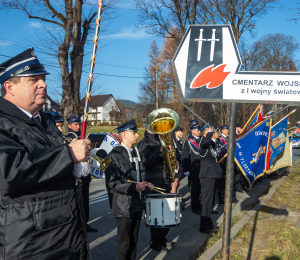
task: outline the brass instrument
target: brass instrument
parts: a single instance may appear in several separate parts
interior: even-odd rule
[[[91,152],[90,155],[89,162],[92,167],[93,165],[93,159],[95,159],[100,165],[99,169],[102,171],[103,171],[109,166],[110,162],[110,158],[107,158],[103,159],[99,157]],[[74,139],[79,137],[74,133],[71,133],[75,137],[72,139],[73,138],[66,136],[70,133],[67,133],[67,134],[63,136],[64,140],[68,142],[70,142]]]
[[[161,148],[163,155],[164,161],[166,168],[166,172],[167,176],[171,183],[175,181],[174,175],[174,171],[177,167],[176,160],[176,149],[172,145],[172,141],[170,132],[175,129],[179,122],[179,118],[178,114],[174,111],[170,109],[166,108],[162,108],[153,111],[148,115],[145,121],[145,127],[150,131],[154,133],[159,135],[159,139],[161,144]],[[171,145],[171,149],[166,148]]]

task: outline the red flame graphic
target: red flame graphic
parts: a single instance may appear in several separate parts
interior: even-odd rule
[[[206,85],[208,89],[219,87],[224,81],[230,72],[225,72],[223,71],[225,67],[228,64],[223,64],[219,65],[213,69],[214,64],[204,69],[196,76],[192,82],[191,87],[192,88],[198,88],[202,87]]]

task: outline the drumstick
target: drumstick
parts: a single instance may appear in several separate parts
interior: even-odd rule
[[[161,190],[165,191],[165,189],[153,186],[155,189]],[[136,183],[139,183],[131,180],[126,180],[129,182],[138,184]],[[148,185],[150,185],[149,183]]]

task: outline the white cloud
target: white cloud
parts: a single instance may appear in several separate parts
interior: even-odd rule
[[[38,21],[29,21],[30,28],[31,27],[38,28],[42,28],[43,27],[41,23]]]
[[[121,32],[114,34],[107,35],[105,38],[108,39],[142,39],[150,37],[154,37],[146,32],[145,30],[137,30],[133,27],[129,27],[131,28],[124,28]]]
[[[0,46],[11,46],[12,44],[12,42],[3,40],[0,40]]]

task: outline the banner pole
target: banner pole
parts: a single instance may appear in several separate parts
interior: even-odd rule
[[[248,120],[244,126],[242,130],[243,131],[248,125],[254,116],[255,114],[262,105],[260,104],[259,104]]]
[[[103,1],[104,0],[99,0],[98,3],[98,11],[96,21],[96,28],[93,43],[93,50],[91,58],[89,75],[88,84],[85,101],[84,113],[82,125],[81,136],[80,138],[83,139],[85,138],[87,125],[88,117],[88,109],[90,101],[91,94],[93,81],[94,72],[96,55],[97,55],[97,51],[98,41],[100,29],[100,22],[102,17]]]
[[[234,171],[234,165],[235,151],[236,127],[237,107],[237,103],[233,101],[230,105],[229,131],[228,150],[228,156],[226,168],[225,196],[224,215],[223,225],[224,229],[222,239],[222,260],[229,260],[230,246],[230,234],[231,228],[232,206],[233,187]]]

